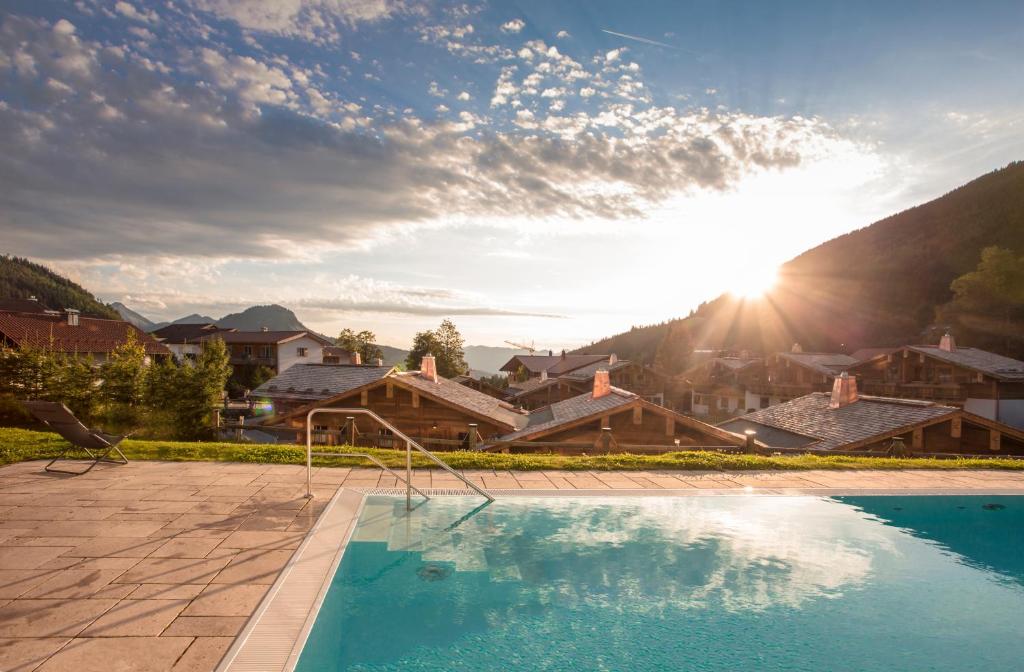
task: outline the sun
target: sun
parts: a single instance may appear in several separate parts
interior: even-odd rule
[[[778,267],[759,267],[748,265],[733,270],[730,274],[728,287],[727,291],[735,297],[752,299],[761,297],[772,289],[777,279]]]

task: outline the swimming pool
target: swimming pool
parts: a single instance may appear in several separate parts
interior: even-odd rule
[[[1024,499],[1005,496],[896,496],[814,497],[711,496],[682,498],[658,497],[503,498],[484,508],[471,498],[438,497],[407,513],[402,498],[369,497],[296,666],[300,671],[485,670],[1018,670],[1024,655]]]

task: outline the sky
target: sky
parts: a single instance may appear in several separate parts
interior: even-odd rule
[[[596,0],[474,3],[409,0],[142,0],[57,2],[6,0],[0,8],[0,252],[29,257],[75,279],[106,301],[120,301],[156,321],[196,312],[217,317],[254,304],[281,303],[313,329],[332,335],[345,327],[374,330],[382,343],[406,347],[415,333],[451,317],[470,344],[534,343],[541,348],[574,347],[627,329],[680,316],[724,291],[750,293],[765,288],[779,264],[815,245],[937,196],[1024,155],[1024,2],[605,2]]]

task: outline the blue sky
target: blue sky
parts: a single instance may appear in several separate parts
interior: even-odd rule
[[[778,264],[813,245],[935,196],[1024,154],[1024,6],[1019,3],[940,3],[580,2],[456,3],[379,0],[189,0],[52,3],[14,0],[0,10],[0,217],[5,251],[41,260],[85,283],[105,300],[119,300],[158,320],[195,312],[217,316],[255,303],[278,302],[292,307],[307,324],[331,334],[346,326],[375,329],[383,342],[405,345],[414,333],[450,315],[473,344],[525,338],[545,347],[573,346],[640,324],[676,317],[723,291],[764,287]]]

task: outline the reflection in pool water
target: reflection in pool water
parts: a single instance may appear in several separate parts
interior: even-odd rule
[[[300,670],[908,670],[1015,669],[1024,651],[1019,620],[1024,610],[1020,536],[1024,507],[1011,498],[909,497],[840,498],[731,496],[674,498],[506,498],[469,516],[477,500],[439,497],[407,515],[400,499],[370,498],[298,665]],[[1006,559],[996,552],[999,543],[1013,555]],[[1002,510],[981,507],[998,503]]]

